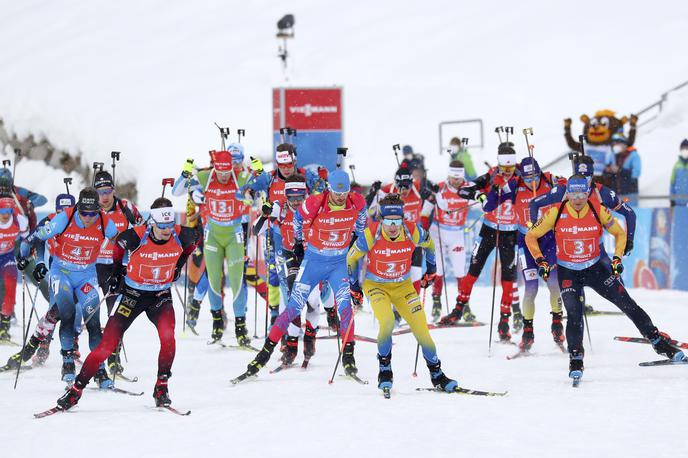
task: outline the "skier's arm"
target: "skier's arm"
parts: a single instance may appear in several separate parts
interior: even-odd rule
[[[625,231],[612,215],[610,211],[605,207],[601,205],[599,217],[601,222],[606,230],[615,237],[615,248],[614,255],[620,258],[623,256],[627,241],[627,236]]]
[[[539,246],[538,239],[554,228],[558,211],[558,208],[552,208],[546,212],[544,216],[535,223],[526,233],[525,240],[527,247],[534,259],[537,259],[543,256]]]
[[[374,243],[373,235],[371,233],[369,229],[366,229],[363,236],[357,238],[356,242],[351,247],[347,255],[347,267],[351,283],[358,283],[360,261],[368,252]]]
[[[563,200],[565,192],[565,186],[554,186],[549,193],[537,197],[531,200],[529,204],[530,222],[534,224],[537,220],[541,208],[557,203],[559,203]]]
[[[623,202],[618,198],[617,194],[608,188],[603,186],[600,191],[601,199],[603,206],[624,216],[626,223],[628,240],[633,243],[636,224],[636,215],[634,211],[627,203]]]
[[[196,178],[192,177],[187,178],[182,175],[175,181],[175,183],[172,188],[172,195],[177,197],[182,196],[187,193],[192,191],[198,190],[202,192],[202,188],[199,181]]]
[[[178,273],[187,261],[188,257],[195,251],[200,241],[200,231],[195,228],[182,227],[179,236],[180,241],[182,245],[182,252],[176,264],[175,272]]]
[[[483,206],[483,211],[487,213],[495,209],[507,200],[515,201],[515,183],[511,182],[505,183],[505,185],[498,189],[493,188],[486,195],[487,199]]]
[[[132,229],[127,229],[118,235],[115,240],[113,252],[113,272],[117,273],[122,271],[122,264],[124,256],[127,251],[134,251],[140,245],[140,239],[137,233]]]
[[[18,194],[25,198],[29,200],[35,209],[36,208],[45,205],[47,202],[47,198],[40,194],[34,192],[22,187],[17,186],[16,189]]]
[[[425,256],[426,263],[436,265],[435,252],[435,247],[434,242],[428,231],[424,230],[420,225],[416,225],[416,230],[413,235],[414,241],[418,247],[423,248]]]

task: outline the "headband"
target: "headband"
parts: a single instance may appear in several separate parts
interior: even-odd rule
[[[465,177],[465,169],[462,167],[450,167],[449,170],[448,177],[453,178],[460,179],[464,179]]]
[[[175,221],[175,213],[172,207],[163,207],[159,208],[151,209],[150,214],[152,220],[156,223],[169,223]]]
[[[387,204],[380,206],[380,213],[381,217],[394,216],[400,216],[403,218],[404,214],[403,209],[403,204]]]

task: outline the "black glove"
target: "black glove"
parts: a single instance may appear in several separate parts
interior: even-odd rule
[[[458,195],[463,198],[467,200],[474,200],[475,194],[475,190],[470,188],[462,187],[457,192]]]
[[[29,259],[21,256],[19,256],[16,261],[17,268],[21,271],[24,271],[30,262]]]
[[[293,252],[294,256],[296,259],[299,265],[300,265],[303,260],[304,256],[304,250],[303,241],[297,239],[294,243]]]
[[[548,263],[545,259],[544,257],[540,257],[535,260],[535,261],[538,267],[538,275],[546,281],[548,279],[551,269],[550,265]]]
[[[108,281],[108,294],[118,294],[121,290],[124,284],[124,278],[126,271],[124,267],[121,269],[114,269]]]
[[[268,217],[271,215],[272,211],[273,204],[269,201],[265,201],[262,206],[261,210],[263,216]]]
[[[429,200],[433,195],[432,190],[426,187],[422,189],[420,193],[420,198],[423,200]]]
[[[36,281],[40,283],[45,277],[48,271],[48,270],[43,262],[37,264],[32,273],[33,277]]]
[[[632,251],[634,246],[634,242],[633,239],[627,239],[627,240],[625,248],[623,255],[626,256],[628,256],[631,252]]]
[[[182,269],[181,270],[181,266],[176,266],[175,269],[173,279],[175,282],[180,278]]]
[[[380,190],[381,186],[381,181],[377,180],[379,181],[375,181],[372,185],[370,191],[373,192],[377,193]]]

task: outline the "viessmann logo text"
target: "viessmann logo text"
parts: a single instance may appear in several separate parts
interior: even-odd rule
[[[330,114],[338,112],[338,106],[322,106],[307,104],[299,106],[292,106],[288,108],[291,114],[298,113],[302,114],[306,117],[309,117],[313,114]]]
[[[576,234],[580,232],[585,232],[598,231],[600,227],[594,226],[589,226],[585,227],[572,226],[574,227],[569,227],[559,228],[560,231],[569,233]]]

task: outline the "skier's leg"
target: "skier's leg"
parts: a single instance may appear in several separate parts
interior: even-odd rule
[[[384,357],[390,355],[392,347],[392,335],[394,328],[394,316],[391,304],[392,304],[389,289],[389,285],[368,280],[365,280],[362,286],[363,292],[368,298],[375,317],[378,321],[379,327],[377,339],[378,354]]]
[[[434,363],[438,361],[435,343],[430,335],[422,302],[417,294],[411,294],[416,291],[406,282],[396,283],[391,292],[391,298],[397,309],[404,319],[409,325],[412,332],[418,343],[422,349],[423,355],[427,362]]]

